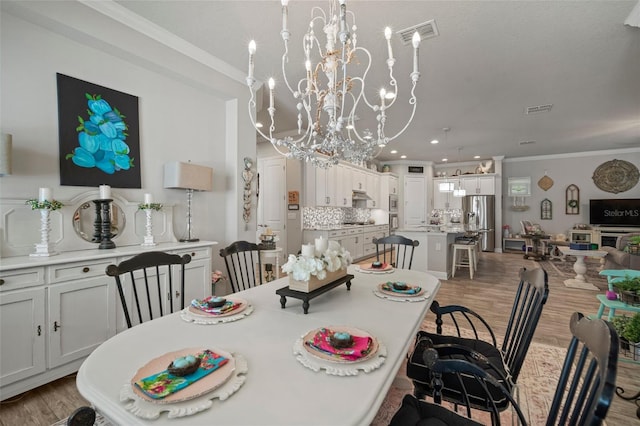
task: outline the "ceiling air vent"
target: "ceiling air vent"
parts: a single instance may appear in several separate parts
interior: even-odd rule
[[[547,105],[543,105],[533,106],[527,107],[525,112],[528,116],[528,114],[533,114],[543,112],[549,112],[554,104],[545,104]]]
[[[411,27],[401,30],[397,31],[397,33],[401,38],[404,45],[411,45],[413,35],[417,30],[423,42],[427,38],[437,37],[439,33],[434,19],[415,25]]]

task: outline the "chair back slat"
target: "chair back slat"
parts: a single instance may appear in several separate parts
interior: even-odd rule
[[[185,265],[191,262],[191,255],[178,255],[155,251],[139,254],[118,264],[109,265],[106,269],[106,275],[114,277],[124,313],[126,323],[129,328],[133,327],[132,312],[137,318],[138,323],[153,319],[166,313],[174,312],[173,294],[174,282],[173,272],[175,268],[180,268],[180,282],[176,283],[181,293],[180,309],[184,309]],[[127,302],[127,294],[130,290],[133,301]],[[152,292],[158,293],[155,298]],[[140,300],[144,297],[147,301]],[[166,297],[169,302],[164,302]],[[122,279],[126,277],[126,281]]]
[[[225,265],[233,293],[248,289],[263,283],[262,272],[262,266],[259,245],[245,241],[236,241],[227,247],[220,250],[220,256],[224,258]]]
[[[548,297],[548,277],[545,269],[539,268],[529,270],[522,268],[519,273],[520,280],[501,349],[513,381],[516,382],[541,315],[544,306]]]
[[[372,241],[376,246],[376,260],[380,262],[382,256],[382,263],[388,263],[398,269],[411,269],[414,252],[415,247],[419,246],[419,241],[410,239],[400,235],[392,235],[374,240]]]

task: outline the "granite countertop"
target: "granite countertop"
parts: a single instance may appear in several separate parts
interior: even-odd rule
[[[362,224],[364,225],[358,224],[332,224],[330,225],[317,226],[312,228],[304,228],[303,231],[329,231],[345,229],[360,228],[372,227],[381,226],[388,226],[388,224]]]
[[[447,227],[438,225],[424,225],[420,226],[407,228],[400,228],[396,230],[396,233],[407,232],[415,232],[436,233],[440,234],[455,233],[462,233],[466,232],[463,226],[451,226]]]

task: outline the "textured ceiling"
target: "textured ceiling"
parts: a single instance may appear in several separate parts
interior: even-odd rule
[[[439,162],[446,156],[452,161],[470,161],[475,154],[485,159],[495,156],[517,157],[640,147],[640,28],[622,25],[637,1],[378,1],[350,0],[346,5],[356,16],[359,45],[369,48],[373,56],[367,94],[372,98],[387,81],[386,46],[382,31],[386,25],[399,30],[434,18],[440,35],[424,41],[420,49],[420,79],[417,92],[418,105],[416,118],[407,131],[379,156],[380,160],[394,160],[404,153],[408,159]],[[267,1],[123,1],[117,3],[245,72],[248,63],[247,44],[253,38],[258,43],[255,71],[257,79],[279,78],[283,49],[280,35],[281,9],[279,0]],[[387,135],[403,127],[408,114],[407,93],[411,68],[411,49],[394,36],[395,75],[399,85],[400,97],[388,114]],[[289,25],[292,36],[289,69],[294,72],[302,68],[301,37],[306,29],[311,5],[326,7],[327,1],[291,0],[289,4]],[[279,95],[276,101],[278,132],[295,128],[295,103]],[[551,112],[525,115],[526,107],[553,103]],[[374,129],[375,125],[363,115],[362,121]],[[442,140],[437,146],[428,143],[434,138]],[[398,149],[398,154],[389,154],[390,149]],[[451,129],[445,136],[444,127]]]

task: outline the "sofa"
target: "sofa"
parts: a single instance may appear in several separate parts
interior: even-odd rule
[[[630,238],[634,236],[640,236],[640,233],[629,233],[617,237],[616,243],[615,247],[604,246],[600,249],[607,252],[605,258],[604,269],[627,269],[640,270],[640,254],[632,254],[624,250]]]

